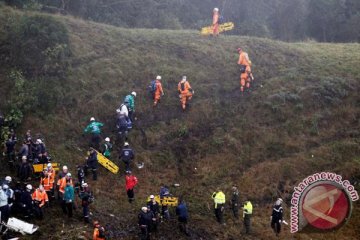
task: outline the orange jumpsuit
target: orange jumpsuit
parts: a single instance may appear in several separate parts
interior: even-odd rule
[[[245,84],[248,89],[250,86],[250,82],[249,80],[251,72],[251,69],[249,61],[248,54],[245,52],[241,51],[239,55],[238,65],[245,65],[246,67],[245,73],[241,73],[240,76],[240,89],[242,93],[244,90]]]
[[[217,11],[213,11],[213,21],[212,25],[213,29],[213,36],[218,36],[219,34],[219,23],[218,25],[219,17],[219,12]]]
[[[182,105],[182,109],[185,110],[186,106],[186,102],[189,100],[191,100],[193,94],[192,91],[191,87],[188,81],[184,80],[183,80],[179,82],[178,86],[178,90],[180,94],[180,100]]]
[[[98,227],[95,227],[94,229],[93,236],[93,240],[104,240],[104,238],[100,238],[99,235],[99,231]]]
[[[54,183],[52,179],[50,174],[48,173],[46,173],[44,177],[40,179],[40,184],[43,185],[44,189],[48,192],[52,190],[53,188]]]
[[[59,192],[63,194],[64,194],[67,180],[69,179],[65,177],[64,177],[60,179],[59,179],[57,183],[57,184],[59,187]],[[70,185],[74,186],[73,185],[72,179],[70,179],[70,180]]]
[[[164,94],[161,82],[158,80],[156,80],[156,89],[154,93],[154,106],[156,106],[159,101],[161,97],[161,95],[163,95]]]
[[[40,189],[36,189],[34,193],[32,195],[32,199],[35,201],[39,202],[39,206],[40,208],[44,206],[47,201],[48,203],[48,196],[46,192],[44,191],[41,192]]]

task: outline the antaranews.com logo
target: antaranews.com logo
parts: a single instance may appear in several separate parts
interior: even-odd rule
[[[303,230],[332,230],[341,227],[350,218],[352,209],[352,202],[359,199],[358,193],[348,180],[342,180],[342,176],[329,172],[322,172],[320,173],[316,173],[305,178],[294,190],[291,201],[291,234]]]

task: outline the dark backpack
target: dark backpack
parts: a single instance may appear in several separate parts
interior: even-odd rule
[[[181,83],[181,91],[185,91],[185,82],[183,83]]]
[[[220,15],[218,19],[218,24],[223,24],[225,21],[224,17],[221,15]]]
[[[99,226],[98,229],[99,233],[98,237],[101,238],[106,239],[105,232],[105,228],[101,226]]]
[[[246,65],[240,65],[240,71],[241,73],[245,73],[246,71]]]
[[[156,80],[152,80],[149,87],[151,93],[154,93],[155,92],[157,87],[156,84]]]

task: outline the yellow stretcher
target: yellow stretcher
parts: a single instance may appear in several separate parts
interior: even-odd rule
[[[46,164],[33,164],[33,167],[34,173],[39,173],[43,172],[44,168],[48,167],[47,166],[47,162]],[[59,163],[53,163],[52,161],[51,165],[52,163],[52,167],[56,172],[59,171],[60,165]]]
[[[117,174],[119,170],[119,167],[114,163],[101,154],[100,152],[96,151],[97,153],[97,158],[99,163],[104,167],[114,174]]]
[[[225,22],[227,23],[220,24],[219,27],[219,33],[231,30],[234,28],[234,23],[232,22]],[[203,27],[201,30],[201,35],[209,35],[213,33],[213,27],[211,26],[206,26],[208,27]]]
[[[154,197],[156,202],[158,202],[160,206],[170,206],[174,207],[178,206],[178,199],[177,197],[173,197],[169,196],[170,197],[164,197],[161,199],[159,195],[155,195]],[[150,199],[148,196],[147,201],[150,201]]]

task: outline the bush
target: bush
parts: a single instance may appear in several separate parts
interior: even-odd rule
[[[69,45],[69,41],[67,31],[65,27],[62,23],[56,21],[53,17],[38,15],[36,16],[25,16],[21,18],[20,23],[15,22],[6,41],[7,48],[10,57],[9,62],[11,66],[19,68],[27,77],[50,76],[64,76],[68,67],[67,58],[70,54]]]

